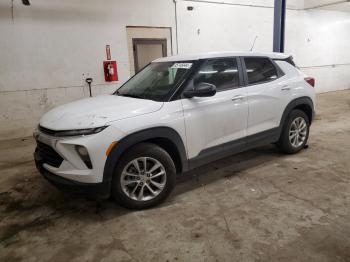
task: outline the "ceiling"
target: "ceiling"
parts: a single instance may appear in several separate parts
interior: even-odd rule
[[[350,12],[350,0],[287,0],[287,8],[290,9],[302,10],[304,9],[308,10],[313,9],[321,9],[339,11],[345,11]],[[213,2],[233,4],[240,5],[251,5],[255,6],[274,7],[274,0],[185,0],[183,1],[200,2]]]

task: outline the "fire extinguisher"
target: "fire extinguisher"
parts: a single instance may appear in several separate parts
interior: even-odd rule
[[[104,67],[105,81],[109,82],[114,81],[118,81],[117,68],[117,66],[116,61],[104,61]]]
[[[107,67],[107,70],[109,78],[112,78],[114,74],[114,68],[112,64],[110,62]]]

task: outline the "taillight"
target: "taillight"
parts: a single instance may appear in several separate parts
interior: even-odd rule
[[[304,80],[313,87],[315,86],[315,79],[312,77],[305,77]]]

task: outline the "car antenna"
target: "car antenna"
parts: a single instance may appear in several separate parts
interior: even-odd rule
[[[251,51],[252,51],[255,45],[256,40],[258,37],[259,36],[255,36],[252,46],[250,50]]]

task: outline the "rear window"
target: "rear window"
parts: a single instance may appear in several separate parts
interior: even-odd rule
[[[247,57],[245,58],[244,58],[246,70],[248,78],[248,83],[251,84],[255,84],[262,83],[274,80],[278,78],[278,73],[276,68],[273,64],[268,58],[260,57]]]

